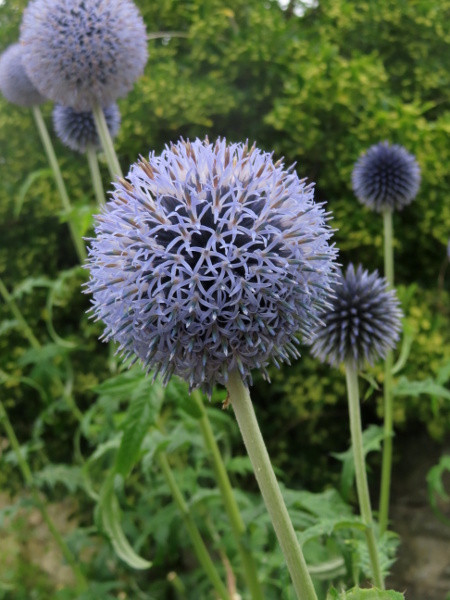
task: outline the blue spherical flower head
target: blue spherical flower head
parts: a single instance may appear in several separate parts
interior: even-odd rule
[[[375,211],[380,212],[386,209],[395,210],[400,210],[405,206],[411,203],[418,193],[421,178],[420,173],[420,168],[414,156],[403,147],[396,144],[391,145],[387,142],[381,142],[369,148],[359,159],[354,166],[352,177],[353,190],[359,201]]]
[[[22,62],[23,50],[20,44],[16,43],[9,46],[0,57],[0,91],[8,101],[14,104],[25,107],[31,107],[47,101],[38,91],[31,82],[26,73]]]
[[[298,356],[296,333],[308,335],[326,301],[330,280],[334,275],[335,248],[328,243],[332,234],[323,207],[313,202],[313,187],[300,180],[292,167],[285,170],[281,162],[274,163],[271,155],[244,144],[228,144],[220,138],[215,144],[198,140],[192,143],[182,140],[164,151],[161,156],[152,155],[132,166],[127,179],[119,182],[111,200],[98,220],[89,260],[91,278],[87,288],[92,292],[95,315],[106,323],[105,338],[117,340],[125,356],[139,358],[147,368],[161,373],[165,384],[173,373],[188,381],[191,389],[201,387],[209,395],[215,382],[225,383],[231,370],[238,369],[246,382],[251,383],[251,369],[258,369],[267,377],[266,366],[272,361],[276,364]]]
[[[330,299],[331,307],[321,315],[322,323],[315,329],[311,352],[323,362],[329,362],[333,367],[350,360],[356,368],[362,368],[367,360],[371,365],[377,360],[385,357],[388,350],[394,348],[399,337],[402,314],[395,291],[389,289],[386,280],[378,276],[377,270],[371,274],[360,265],[356,270],[350,263],[345,274],[340,273],[333,285],[333,294]]]
[[[55,105],[53,112],[53,120],[55,131],[58,136],[64,144],[73,150],[84,154],[89,146],[96,150],[101,149],[101,144],[98,135],[93,114],[91,111],[79,112],[70,107],[64,107],[60,105]],[[113,104],[103,110],[105,118],[112,139],[117,135],[120,125],[120,112],[117,104]]]
[[[148,57],[146,28],[138,9],[131,0],[32,0],[24,13],[21,31],[21,41],[24,47],[25,65],[28,75],[36,87],[49,98],[63,105],[72,107],[78,111],[89,111],[95,105],[108,106],[130,91],[135,81],[143,72]]]

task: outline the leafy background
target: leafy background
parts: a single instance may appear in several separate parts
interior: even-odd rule
[[[370,145],[384,139],[401,144],[416,155],[422,171],[422,186],[415,202],[394,217],[396,276],[406,318],[406,328],[413,340],[395,411],[396,428],[407,433],[425,428],[435,440],[444,441],[450,429],[449,401],[435,385],[445,386],[450,375],[449,283],[438,284],[439,273],[446,267],[446,246],[450,234],[449,169],[450,32],[446,26],[450,2],[380,0],[374,1],[320,0],[314,5],[293,1],[283,10],[275,0],[156,0],[137,1],[150,33],[178,32],[149,42],[150,57],[145,73],[129,96],[119,102],[123,122],[116,146],[123,167],[180,136],[187,138],[224,136],[233,141],[249,139],[297,168],[298,174],[316,182],[316,200],[328,202],[342,265],[351,261],[382,270],[382,219],[356,202],[351,189],[351,172],[356,158]],[[94,430],[86,425],[80,440],[80,453],[89,454],[98,443],[106,442],[120,423],[123,406],[102,400],[97,387],[111,376],[109,349],[96,340],[102,329],[85,315],[90,300],[80,292],[87,273],[79,267],[30,112],[0,100],[0,277],[15,297],[44,350],[32,352],[5,304],[0,305],[0,374],[3,385],[2,394],[17,433],[38,473],[50,465],[64,465],[72,471],[45,488],[52,499],[76,495],[73,441],[80,424],[54,388],[55,374],[70,385],[82,414],[98,410]],[[348,442],[344,373],[317,364],[304,347],[302,359],[291,367],[271,370],[271,387],[256,379],[252,395],[270,453],[287,486],[319,491],[340,481],[340,464],[330,453],[345,450]],[[86,162],[54,140],[81,234],[89,236],[95,207]],[[25,0],[12,0],[0,5],[0,37],[2,49],[17,39]],[[361,390],[369,396],[362,409],[367,423],[380,423],[381,392],[365,381]],[[15,492],[22,487],[12,460],[2,460],[0,487]],[[232,424],[220,425],[229,434],[230,456],[241,452],[240,441]],[[86,500],[78,500],[79,522],[89,522],[91,507]],[[255,491],[252,479],[243,473],[237,478],[250,495]],[[368,372],[368,379],[382,384],[382,370],[378,366]],[[51,104],[43,106],[47,124],[51,126]],[[105,163],[101,164],[105,183],[110,182]],[[147,497],[143,491],[137,504],[144,507]],[[66,489],[61,481],[71,481],[75,489]]]

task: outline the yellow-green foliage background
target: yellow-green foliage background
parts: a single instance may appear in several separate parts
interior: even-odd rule
[[[316,200],[325,202],[332,213],[341,263],[361,262],[370,269],[382,267],[382,220],[355,201],[350,185],[353,164],[363,150],[382,139],[401,144],[415,154],[422,170],[422,186],[415,202],[394,217],[395,230],[396,280],[402,285],[408,324],[416,332],[409,362],[403,374],[416,381],[436,376],[450,358],[449,304],[446,290],[438,296],[437,283],[450,233],[449,181],[450,177],[450,59],[449,0],[374,1],[322,0],[301,17],[295,15],[293,1],[285,12],[274,0],[139,0],[149,33],[178,32],[177,36],[149,40],[150,58],[144,75],[127,98],[120,101],[122,127],[116,143],[119,157],[124,168],[149,151],[159,152],[167,142],[182,137],[224,136],[233,141],[249,139],[290,163],[296,162],[299,175],[316,182]],[[47,165],[30,112],[0,101],[0,275],[11,291],[28,278],[57,278],[61,271],[77,265],[66,224],[60,222],[60,204],[51,178],[45,170]],[[272,387],[256,384],[254,397],[276,458],[284,467],[296,456],[295,470],[318,480],[329,450],[328,439],[339,434],[346,445],[344,376],[312,360],[305,349],[303,358],[295,366],[274,372]],[[82,271],[61,287],[53,320],[60,335],[79,340],[79,349],[73,355],[76,397],[82,409],[89,407],[92,386],[106,375],[107,350],[94,340],[102,329],[86,320],[87,297],[82,296],[80,285],[86,276]],[[85,160],[54,141],[81,230],[89,236],[91,212],[96,212]],[[395,416],[406,427],[423,422],[435,437],[450,429],[448,401],[421,396],[399,398]],[[16,328],[4,324],[0,344],[0,369],[17,377],[30,371],[19,360],[28,346]],[[40,410],[38,393],[17,383],[8,382],[7,404],[25,432]],[[29,284],[29,291],[17,299],[41,342],[46,342],[46,288]],[[17,40],[24,0],[9,0],[0,7],[0,49]],[[57,439],[49,440],[49,451],[64,453],[71,430],[61,424]],[[376,391],[365,404],[366,416],[375,419],[380,393]],[[7,321],[12,318],[4,305],[0,306],[0,318]],[[50,128],[52,107],[49,102],[43,109]],[[23,197],[23,186],[31,172],[36,174]],[[23,207],[17,216],[17,203],[23,199]],[[105,182],[109,181],[106,167],[102,165]],[[372,370],[381,382],[381,369]],[[56,369],[64,358],[55,356]]]

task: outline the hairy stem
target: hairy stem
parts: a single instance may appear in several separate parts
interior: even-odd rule
[[[82,590],[87,590],[87,582],[73,554],[59,532],[49,514],[46,507],[39,494],[36,488],[30,468],[27,462],[21,452],[20,445],[3,404],[0,399],[0,421],[3,425],[11,445],[16,455],[17,461],[25,481],[31,491],[33,499],[57,545],[58,545],[65,559],[72,569],[76,579],[79,589]]]
[[[102,107],[97,104],[95,104],[93,108],[93,113],[97,131],[105,154],[109,170],[114,182],[119,177],[124,177],[115,151],[114,146],[107,124]]]
[[[158,455],[160,465],[175,502],[180,512],[194,548],[197,557],[204,570],[221,600],[231,600],[228,592],[218,573],[214,564],[202,539],[196,524],[191,515],[189,509],[179,488],[166,456],[165,452],[160,452]]]
[[[299,600],[317,600],[317,596],[296,534],[293,527],[269,458],[259,427],[247,387],[244,384],[237,370],[230,372],[227,385],[229,400],[233,408],[249,456],[253,466],[254,472],[286,561],[297,596]]]
[[[87,255],[85,246],[79,234],[71,216],[72,208],[52,143],[39,106],[35,105],[32,109],[33,114],[49,163],[51,167],[64,210],[67,215],[68,224],[72,239],[74,245],[80,262],[84,263]]]
[[[392,371],[394,359],[391,349],[386,356],[384,368],[384,433],[380,497],[379,508],[379,514],[380,530],[381,534],[387,530],[389,517],[390,491],[392,472],[393,438],[393,395],[392,393],[393,381]],[[385,209],[383,213],[384,233],[384,267],[386,279],[390,288],[394,288],[394,265],[393,242],[393,218],[391,209]]]
[[[192,397],[202,415],[199,421],[205,445],[209,451],[218,486],[222,496],[224,505],[239,552],[246,581],[251,593],[252,600],[259,600],[264,597],[262,591],[259,581],[255,562],[251,553],[246,547],[244,543],[246,531],[232,487],[206,411],[199,391],[193,391]]]
[[[354,459],[356,483],[360,511],[363,523],[366,527],[365,532],[372,569],[373,581],[376,587],[384,590],[384,583],[381,571],[374,528],[367,478],[363,444],[359,392],[356,366],[349,360],[346,364],[346,376],[352,446]]]

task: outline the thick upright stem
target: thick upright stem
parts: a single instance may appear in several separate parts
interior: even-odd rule
[[[243,541],[246,531],[232,487],[206,411],[199,391],[194,391],[191,396],[199,409],[202,415],[199,422],[205,444],[209,451],[218,486],[222,496],[224,505],[239,552],[246,581],[251,593],[252,600],[259,600],[263,598],[262,590],[258,578],[257,570],[255,562],[251,553],[245,546]]]
[[[23,315],[15,301],[8,291],[2,280],[0,278],[0,293],[5,303],[21,326],[23,332],[25,336],[33,349],[38,349],[42,346],[34,335],[26,320]]]
[[[383,212],[384,234],[384,263],[385,277],[390,287],[394,288],[394,264],[393,241],[393,217],[391,209],[385,209]]]
[[[103,206],[106,202],[104,190],[102,182],[101,175],[98,163],[96,151],[93,147],[89,145],[86,150],[86,151],[92,182],[97,202],[99,206]]]
[[[52,143],[49,135],[39,106],[35,105],[32,109],[33,114],[49,163],[51,167],[64,210],[67,214],[68,224],[73,242],[80,262],[84,263],[87,255],[85,246],[72,219],[71,214],[72,208]]]
[[[351,361],[346,363],[346,374],[350,424],[355,470],[356,483],[360,510],[362,520],[366,527],[365,531],[371,565],[372,566],[373,580],[376,587],[384,590],[384,583],[381,571],[377,549],[367,478],[363,444],[359,392],[357,374],[357,370]]]
[[[190,537],[196,554],[199,561],[209,578],[213,586],[221,600],[231,600],[228,592],[218,573],[214,564],[203,541],[196,525],[189,511],[189,509],[179,488],[166,456],[164,452],[160,452],[158,455],[160,465],[175,502],[180,512],[187,530]]]
[[[114,182],[119,177],[123,177],[122,171],[115,151],[114,146],[107,124],[102,107],[96,103],[93,108],[93,114],[97,130],[107,161],[109,170]]]
[[[389,351],[385,359],[384,372],[384,434],[382,464],[381,483],[379,513],[380,530],[381,534],[385,532],[388,525],[389,513],[390,491],[392,471],[393,439],[393,397],[392,390],[393,386],[392,371],[394,359],[393,358],[393,352]],[[383,212],[384,232],[384,262],[385,276],[390,288],[394,288],[394,265],[393,242],[393,225],[392,210],[387,209]]]
[[[25,482],[30,488],[35,503],[38,508],[54,539],[67,562],[73,570],[75,576],[80,590],[87,590],[87,582],[74,556],[59,532],[49,514],[44,503],[41,498],[38,491],[35,487],[32,474],[28,464],[21,453],[20,445],[2,402],[0,401],[0,421],[3,425],[11,445],[16,455],[17,461]]]
[[[247,387],[244,384],[238,372],[235,370],[229,374],[229,379],[227,385],[229,400],[233,407],[238,424],[249,456],[253,466],[254,472],[286,561],[298,600],[317,600],[317,596],[296,534],[293,527],[269,458],[259,427]]]

